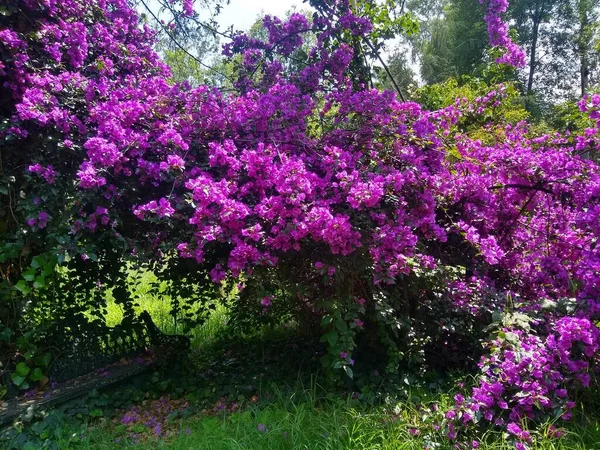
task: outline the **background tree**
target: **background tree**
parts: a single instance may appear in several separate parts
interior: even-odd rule
[[[146,0],[139,0],[137,7],[140,12],[140,18],[158,33],[154,48],[171,68],[172,79],[179,82],[185,81],[193,85],[208,83],[220,86],[225,86],[230,75],[221,64],[220,50],[223,39],[230,39],[234,33],[232,27],[222,31],[217,19],[223,7],[229,4],[229,0],[201,0],[193,2],[193,8],[186,10],[179,9],[174,2],[167,0],[161,0],[151,3]]]
[[[389,73],[381,68],[378,68],[378,84],[380,88],[394,91],[395,87],[392,79],[395,81],[397,85],[403,93],[410,93],[411,89],[411,86],[416,86],[415,72],[411,67],[408,59],[406,50],[402,48],[396,48],[394,52],[388,57],[387,64]]]
[[[488,43],[486,27],[483,19],[484,15],[484,9],[478,0],[450,0],[443,3],[441,17],[434,8],[433,17],[427,22],[421,43],[417,40],[413,41],[418,46],[417,52],[421,54],[421,75],[424,81],[428,84],[444,81],[451,77],[458,77],[468,74],[480,74],[484,66],[486,50]],[[422,2],[415,1],[412,6],[419,12],[422,8]]]
[[[596,71],[598,64],[597,38],[595,36],[598,31],[598,21],[600,14],[600,0],[575,0],[571,2],[576,13],[577,22],[576,31],[577,35],[576,40],[579,59],[580,91],[582,97],[589,89],[590,83],[597,81],[597,76]]]

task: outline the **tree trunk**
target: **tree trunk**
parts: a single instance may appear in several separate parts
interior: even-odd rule
[[[580,80],[581,96],[583,97],[587,92],[589,85],[589,78],[590,74],[588,54],[588,49],[589,41],[591,38],[589,31],[589,27],[588,2],[585,0],[580,0],[578,5],[579,9],[579,14],[580,28],[579,33],[578,46],[580,61]]]
[[[529,72],[528,82],[527,87],[527,96],[531,95],[533,90],[533,84],[537,61],[536,60],[536,55],[540,24],[543,17],[543,1],[537,3],[535,12],[533,18],[533,22],[532,41],[530,53]]]

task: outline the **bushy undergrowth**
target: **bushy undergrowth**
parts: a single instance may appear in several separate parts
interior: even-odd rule
[[[453,449],[454,443],[448,440],[443,425],[444,415],[455,403],[454,377],[437,378],[437,383],[422,382],[409,388],[405,396],[389,397],[387,401],[373,405],[357,399],[352,385],[335,389],[328,386],[320,368],[319,357],[324,350],[317,340],[309,340],[295,330],[281,328],[267,329],[248,337],[226,337],[231,331],[225,325],[204,345],[195,349],[186,363],[176,367],[170,365],[115,387],[97,392],[49,411],[38,411],[35,416],[18,422],[8,434],[3,433],[2,447],[22,450],[43,448],[74,449],[117,449],[121,448],[294,449],[303,448],[326,449],[428,448]],[[597,407],[590,395],[578,405],[570,422],[551,419],[530,430],[534,449],[594,449],[599,437]],[[470,439],[467,448],[495,449],[514,448],[505,432],[490,431]],[[385,377],[380,374],[379,379],[382,385]]]

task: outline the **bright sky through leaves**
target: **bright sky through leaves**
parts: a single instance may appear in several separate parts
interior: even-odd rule
[[[286,12],[296,7],[298,10],[307,9],[309,4],[303,4],[301,0],[231,0],[230,4],[223,6],[222,12],[218,18],[219,23],[225,28],[233,24],[235,29],[245,30],[252,26],[253,24],[262,13],[284,17]]]

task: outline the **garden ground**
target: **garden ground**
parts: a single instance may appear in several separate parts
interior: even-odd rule
[[[387,399],[375,404],[357,400],[342,386],[334,392],[325,388],[319,370],[320,343],[299,335],[295,329],[268,329],[243,338],[230,336],[225,308],[219,308],[204,326],[197,328],[192,335],[193,346],[189,356],[175,365],[162,368],[128,383],[65,405],[55,412],[62,425],[54,430],[59,448],[86,449],[144,448],[194,450],[209,449],[453,449],[443,435],[443,430],[436,431],[433,425],[435,412],[453,403],[451,387],[456,378],[448,379],[446,384],[408,387],[406,399]],[[565,435],[557,440],[550,422],[543,428],[530,449],[548,450],[571,449],[591,450],[600,448],[600,400],[589,396],[582,401],[575,417],[571,422],[556,425]],[[161,301],[141,291],[139,308],[149,310],[157,323],[167,334],[177,331],[168,312],[168,301]],[[507,434],[489,431],[478,444],[481,449],[514,449],[506,440]],[[108,312],[109,320],[116,324],[120,319],[118,307],[111,303]]]

